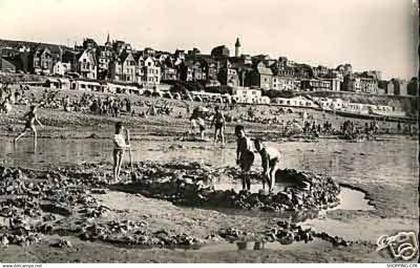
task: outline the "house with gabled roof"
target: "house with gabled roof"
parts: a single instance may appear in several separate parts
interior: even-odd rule
[[[121,66],[121,76],[120,74],[121,80],[119,81],[130,82],[136,82],[136,65],[137,65],[134,57],[131,51],[129,50],[130,51],[124,50],[119,57],[119,62]]]
[[[53,67],[55,60],[55,58],[53,54],[48,47],[39,46],[34,52],[31,57],[32,67],[32,72],[39,75],[42,74],[51,74],[53,71]]]
[[[159,61],[150,56],[149,56],[144,59],[143,74],[144,72],[143,83],[146,85],[156,85],[160,83],[161,71],[161,69]]]
[[[97,63],[96,56],[94,51],[90,49],[85,49],[84,51],[77,55],[76,72],[79,73],[82,78],[95,79],[97,79]]]

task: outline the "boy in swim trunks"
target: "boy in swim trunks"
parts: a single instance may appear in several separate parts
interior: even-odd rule
[[[256,139],[254,142],[255,150],[260,154],[262,162],[263,174],[263,190],[265,190],[265,183],[267,183],[269,192],[273,191],[275,180],[275,174],[278,168],[278,164],[280,159],[280,153],[275,149],[270,147],[266,148],[260,139]]]
[[[25,128],[14,140],[15,145],[17,141],[26,134],[26,132],[30,130],[33,132],[34,136],[33,142],[34,146],[35,149],[37,145],[37,132],[35,126],[36,123],[43,127],[36,114],[37,108],[37,106],[33,105],[30,106],[30,110],[29,112],[25,114],[23,118],[26,119],[25,124]]]
[[[249,172],[255,158],[254,154],[251,149],[251,142],[249,138],[245,136],[244,128],[241,124],[235,127],[235,134],[237,137],[237,153],[236,162],[240,167],[242,172],[241,176],[242,182],[242,186],[243,190],[247,190],[250,191],[251,183],[249,175]]]
[[[220,111],[218,106],[216,106],[215,109],[215,114],[212,121],[211,126],[215,125],[214,142],[216,144],[220,135],[220,139],[223,146],[225,142],[224,133],[226,123],[225,119],[224,114]]]
[[[114,145],[113,155],[114,163],[113,169],[114,171],[114,180],[116,184],[119,180],[119,177],[124,153],[124,149],[125,150],[131,147],[126,142],[126,138],[123,133],[124,129],[124,128],[121,122],[117,122],[115,126],[115,134],[113,139]]]

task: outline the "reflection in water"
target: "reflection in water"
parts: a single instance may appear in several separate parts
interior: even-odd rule
[[[235,251],[258,250],[295,250],[307,247],[312,247],[315,245],[318,247],[330,247],[331,245],[329,242],[314,238],[315,240],[308,243],[304,243],[303,241],[297,242],[291,243],[293,244],[284,245],[278,242],[254,241],[246,241],[228,242],[206,245],[197,249],[174,249],[180,251],[205,252],[222,252]]]
[[[397,180],[408,178],[418,175],[418,164],[416,160],[417,150],[417,141],[401,139],[384,142],[369,141],[362,143],[351,143],[333,140],[321,140],[316,143],[290,142],[279,144],[268,144],[279,149],[283,156],[280,164],[281,168],[292,168],[317,172],[324,172],[333,176],[346,177],[358,177],[362,179],[377,180],[388,177],[393,177]],[[32,140],[27,138],[21,139],[15,151],[11,138],[0,137],[0,159],[8,165],[22,165],[37,168],[51,164],[79,164],[85,162],[112,161],[111,155],[113,146],[111,140],[81,139],[39,139],[36,153],[33,153]],[[178,160],[199,161],[218,166],[235,166],[235,144],[231,143],[224,149],[215,147],[210,144],[199,144],[189,142],[153,141],[133,141],[133,161],[148,160],[173,161]],[[180,149],[169,149],[172,144],[182,144]],[[260,160],[258,156],[255,165],[260,166]],[[414,170],[417,174],[413,174]]]
[[[418,177],[417,148],[417,141],[400,139],[384,142],[369,141],[362,143],[351,143],[333,140],[321,140],[316,143],[290,142],[279,144],[268,144],[279,149],[282,154],[280,168],[294,168],[300,170],[307,170],[324,173],[338,177],[355,177],[372,181],[381,180],[392,177],[396,180],[412,179],[413,175]],[[85,162],[92,162],[107,161],[111,163],[111,155],[113,146],[111,140],[79,139],[39,139],[36,153],[33,153],[32,140],[27,138],[21,139],[15,151],[11,138],[0,137],[0,160],[6,164],[38,168],[47,167],[51,164],[79,164]],[[154,141],[133,141],[133,161],[148,160],[170,161],[183,160],[204,162],[218,166],[235,166],[235,143],[230,143],[224,150],[208,144],[199,144],[188,142]],[[182,144],[180,149],[169,149],[172,144]],[[257,157],[255,165],[259,167],[261,160]]]

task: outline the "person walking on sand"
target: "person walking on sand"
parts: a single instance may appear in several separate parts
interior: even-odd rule
[[[115,133],[113,139],[114,145],[113,156],[114,164],[113,168],[114,174],[114,181],[116,184],[119,180],[119,177],[121,169],[122,161],[124,153],[124,150],[131,148],[129,147],[131,146],[126,143],[126,138],[123,133],[124,129],[124,128],[121,122],[117,122],[115,126]]]
[[[263,189],[265,192],[265,185],[267,182],[270,194],[273,190],[275,182],[275,174],[278,168],[278,164],[280,160],[280,153],[276,149],[269,147],[265,146],[260,139],[254,140],[254,144],[256,151],[260,154],[261,158],[262,165],[263,171]]]
[[[25,126],[24,130],[14,139],[14,143],[16,144],[19,139],[25,135],[28,130],[32,131],[34,135],[33,141],[34,147],[35,149],[37,146],[37,132],[35,126],[36,123],[43,127],[42,123],[38,120],[38,118],[36,114],[37,108],[37,106],[33,105],[30,106],[30,110],[29,112],[25,114],[23,118],[26,119]]]
[[[223,112],[221,111],[220,110],[218,106],[216,106],[215,109],[215,114],[211,123],[211,127],[212,127],[214,123],[215,128],[214,139],[214,143],[218,143],[217,142],[220,136],[220,139],[223,146],[225,143],[224,133],[226,125],[226,121]]]
[[[251,187],[251,181],[249,176],[249,172],[255,158],[255,156],[251,149],[251,142],[249,138],[245,134],[244,127],[241,125],[237,125],[235,128],[235,134],[237,138],[237,146],[236,163],[240,166],[241,170],[242,189],[250,191]]]

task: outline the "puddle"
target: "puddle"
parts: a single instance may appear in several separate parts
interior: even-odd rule
[[[220,252],[243,251],[266,250],[295,250],[304,248],[321,247],[327,247],[332,245],[328,242],[320,239],[314,239],[316,240],[307,243],[301,242],[295,242],[288,245],[284,245],[278,242],[251,241],[245,242],[241,241],[233,242],[229,242],[219,243],[207,245],[197,248],[174,248],[173,250],[177,251],[188,252],[215,253]]]
[[[340,204],[337,206],[328,210],[339,210],[337,209],[346,210],[355,210],[366,211],[375,210],[375,207],[369,204],[369,200],[367,199],[366,198],[366,194],[360,191],[356,190],[346,187],[341,186],[341,190],[339,195],[338,197],[340,200]]]

